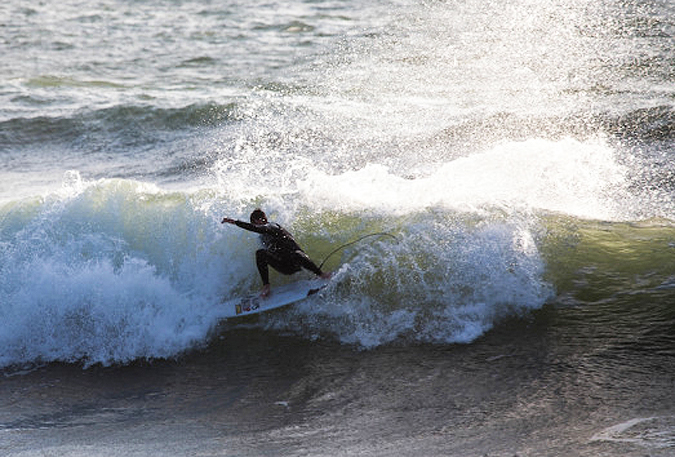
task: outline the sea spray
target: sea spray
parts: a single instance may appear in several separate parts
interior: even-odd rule
[[[0,247],[0,302],[2,350],[0,361],[3,365],[36,361],[64,360],[91,363],[120,363],[144,357],[169,357],[202,342],[214,323],[211,308],[221,297],[236,291],[237,281],[226,281],[241,266],[233,243],[223,243],[215,222],[192,204],[190,196],[162,192],[150,186],[123,180],[104,180],[65,187],[60,195],[54,194],[41,201],[23,201],[2,207],[3,232]]]
[[[345,253],[346,265],[331,287],[320,296],[298,304],[287,313],[260,317],[267,328],[290,329],[311,338],[327,337],[363,347],[372,347],[396,341],[446,343],[469,342],[482,335],[503,317],[541,307],[552,295],[553,289],[543,278],[545,264],[540,255],[530,228],[509,221],[442,212],[425,212],[394,219],[401,225],[397,234],[401,242],[394,244],[383,239],[369,245],[354,247]]]

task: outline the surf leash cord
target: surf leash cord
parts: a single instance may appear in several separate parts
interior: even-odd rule
[[[372,237],[379,236],[377,237],[386,236],[391,238],[399,242],[398,238],[392,234],[387,232],[374,232],[376,233],[371,233],[360,237],[354,240],[340,246],[335,249],[328,254],[319,266],[319,269],[322,269],[323,266],[330,257],[339,251],[343,249],[359,242],[367,238]]]

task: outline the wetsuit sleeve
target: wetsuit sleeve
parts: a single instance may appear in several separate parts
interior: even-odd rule
[[[233,223],[239,227],[244,229],[250,231],[262,234],[268,234],[272,232],[268,224],[264,225],[256,225],[243,221],[237,220]]]
[[[237,220],[235,223],[238,227],[260,234],[264,236],[263,243],[267,248],[276,251],[285,251],[290,253],[296,250],[302,250],[295,241],[292,235],[279,225],[274,223],[270,223],[263,225],[256,225],[242,221]]]

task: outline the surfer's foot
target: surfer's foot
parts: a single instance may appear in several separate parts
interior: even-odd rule
[[[325,279],[330,279],[332,276],[332,272],[325,272],[320,275],[320,278]]]
[[[262,289],[260,295],[263,298],[268,298],[271,292],[271,289],[269,284],[265,284]]]

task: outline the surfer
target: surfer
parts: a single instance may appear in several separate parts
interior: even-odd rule
[[[310,259],[297,243],[289,232],[276,223],[268,223],[266,214],[260,209],[255,209],[250,216],[250,223],[225,217],[220,223],[228,223],[259,234],[263,248],[256,251],[256,264],[263,283],[261,296],[266,297],[270,294],[269,272],[268,267],[269,265],[282,274],[289,275],[297,272],[304,268],[322,278],[326,279],[330,278],[330,273],[324,272]]]

